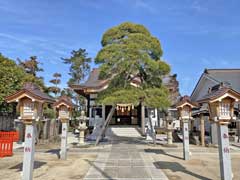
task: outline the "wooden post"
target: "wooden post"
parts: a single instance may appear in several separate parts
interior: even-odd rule
[[[204,118],[203,114],[200,114],[200,121],[201,135],[201,145],[204,146],[205,146],[205,129]]]

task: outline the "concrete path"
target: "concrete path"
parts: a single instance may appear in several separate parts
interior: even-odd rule
[[[112,146],[108,152],[99,152],[97,159],[93,162],[88,162],[91,163],[91,167],[83,180],[110,180],[108,179],[115,180],[166,180],[168,179],[161,169],[155,167],[153,163],[155,161],[149,155],[144,152],[139,150],[138,146],[141,141],[131,138],[125,138],[112,141]]]

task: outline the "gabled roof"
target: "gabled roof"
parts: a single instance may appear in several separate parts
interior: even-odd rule
[[[219,88],[211,91],[207,94],[201,99],[197,102],[201,103],[214,101],[214,100],[222,97],[225,98],[224,94],[225,95],[227,96],[225,97],[230,97],[234,99],[240,99],[240,93],[238,93],[238,92],[234,90],[229,87],[226,87],[221,85],[217,87]]]
[[[195,94],[199,90],[200,86],[204,81],[204,79],[206,79],[210,80],[213,84],[213,85],[218,84],[222,82],[228,82],[232,87],[235,91],[239,91],[240,93],[240,69],[205,69],[203,73],[199,79],[191,95],[191,100]],[[206,88],[208,88],[207,86]]]
[[[85,83],[79,84],[73,84],[69,86],[73,89],[74,89],[74,91],[81,93],[79,94],[85,93],[89,91],[90,92],[97,92],[106,88],[107,88],[108,82],[110,81],[106,80],[101,80],[99,79],[100,69],[98,68],[94,68],[91,72],[89,77],[87,81]]]
[[[191,101],[189,96],[185,96],[181,97],[179,102],[175,105],[177,109],[178,108],[182,108],[182,107],[187,105],[191,107],[191,108],[198,107],[198,104],[194,102]]]
[[[36,85],[32,83],[25,83],[22,89],[6,97],[5,99],[8,103],[11,102],[18,100],[18,99],[26,96],[33,99],[40,101],[49,102],[49,103],[53,103],[56,101],[48,95],[41,91],[39,87]]]
[[[71,108],[75,107],[74,106],[74,105],[71,100],[72,99],[65,95],[63,96],[62,96],[57,100],[58,101],[54,103],[54,106],[57,107],[63,104],[70,107]]]

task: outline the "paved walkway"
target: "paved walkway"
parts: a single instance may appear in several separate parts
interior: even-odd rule
[[[155,167],[153,163],[155,161],[149,155],[142,151],[139,151],[138,146],[140,142],[139,140],[128,138],[130,139],[118,140],[112,140],[112,146],[108,152],[99,152],[97,159],[93,162],[88,162],[91,163],[91,167],[83,180],[105,180],[109,179],[116,180],[166,180],[168,179],[161,169]]]

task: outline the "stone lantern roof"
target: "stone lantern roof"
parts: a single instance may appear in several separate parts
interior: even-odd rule
[[[182,107],[187,105],[191,107],[191,108],[198,107],[198,104],[194,102],[192,102],[189,96],[185,96],[181,97],[179,102],[175,104],[177,105],[174,105],[178,108]]]
[[[54,106],[57,107],[61,105],[65,105],[72,109],[74,106],[74,105],[71,100],[71,98],[65,95],[61,96],[57,101],[57,102],[54,103]]]
[[[42,102],[54,103],[55,101],[54,99],[47,94],[41,91],[39,87],[36,84],[28,82],[23,85],[23,88],[16,92],[6,97],[5,99],[8,103],[12,102],[17,101],[22,98],[25,97],[27,97],[33,100],[39,101]]]

